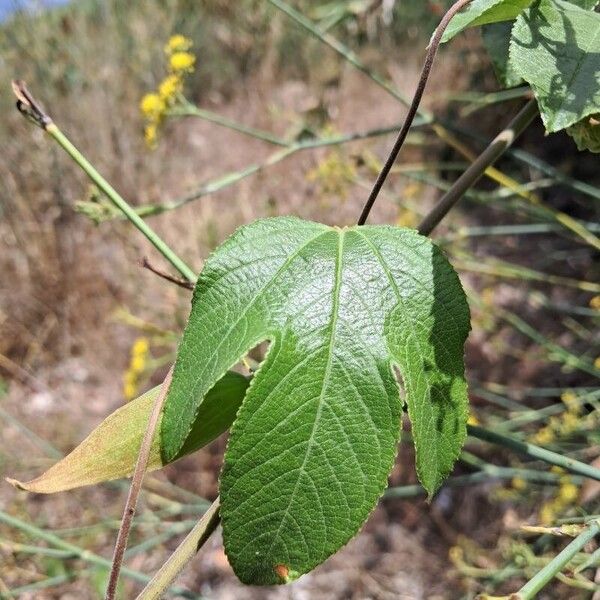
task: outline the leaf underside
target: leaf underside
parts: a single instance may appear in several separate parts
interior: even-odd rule
[[[437,246],[411,230],[381,226],[368,226],[340,229],[284,216],[259,221],[239,229],[207,261],[196,286],[191,315],[180,346],[161,427],[162,447],[167,461],[178,453],[201,404],[196,402],[230,366],[261,341],[270,341],[269,353],[253,379],[231,431],[220,482],[224,542],[228,558],[239,578],[245,583],[270,584],[286,582],[314,568],[355,535],[382,494],[397,451],[402,405],[392,366],[400,368],[413,429],[418,475],[431,495],[451,469],[466,436],[467,399],[462,349],[469,329],[469,309],[457,276]]]
[[[49,494],[129,476],[133,473],[142,440],[154,402],[160,390],[158,386],[114,411],[80,443],[74,450],[35,479],[24,483],[10,478],[10,483],[21,489],[31,492]],[[211,442],[229,428],[243,399],[248,383],[246,378],[236,372],[227,372],[207,394],[199,409],[190,432],[180,450],[172,459],[175,460],[193,452]],[[149,457],[147,472],[162,468],[165,464],[160,448],[160,436],[155,435]]]

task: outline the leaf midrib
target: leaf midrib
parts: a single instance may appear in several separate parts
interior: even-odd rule
[[[270,553],[274,545],[289,514],[290,508],[295,498],[300,480],[305,472],[305,468],[313,446],[315,433],[321,417],[324,399],[324,393],[328,386],[329,380],[331,373],[333,358],[333,347],[334,349],[339,313],[339,301],[342,279],[343,242],[344,240],[346,228],[338,230],[338,251],[337,255],[334,288],[334,294],[331,318],[331,333],[329,341],[327,360],[323,378],[323,383],[319,397],[315,419],[302,464],[298,470],[298,474],[292,494],[289,496],[290,500],[280,521],[277,531],[274,535],[268,552]]]

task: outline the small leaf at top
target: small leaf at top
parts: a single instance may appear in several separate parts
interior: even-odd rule
[[[459,279],[439,249],[428,239],[411,230],[382,226],[340,228],[285,217],[261,220],[241,228],[209,257],[196,285],[191,315],[181,343],[162,423],[162,446],[167,461],[178,453],[203,402],[198,401],[228,367],[261,341],[270,341],[268,354],[254,377],[231,430],[220,481],[221,513],[226,553],[238,577],[245,583],[270,584],[290,581],[318,565],[357,533],[382,493],[395,458],[403,405],[392,367],[400,369],[414,434],[418,474],[431,495],[451,469],[466,436],[467,398],[464,376],[463,347],[469,328],[469,310]]]
[[[520,15],[513,28],[510,49],[510,62],[514,71],[530,84],[538,102],[543,122],[548,132],[555,132],[573,125],[587,116],[600,111],[600,14],[561,0],[539,0]]]
[[[473,0],[465,9],[453,17],[444,34],[441,42],[446,42],[450,40],[466,28],[495,23],[514,20],[519,14],[533,2],[533,0]]]
[[[142,439],[147,426],[152,407],[161,386],[157,386],[113,412],[97,427],[70,453],[37,478],[27,482],[20,482],[9,478],[10,483],[21,489],[37,493],[53,493],[129,476],[133,473]],[[180,450],[171,460],[175,460],[193,452],[217,438],[232,424],[249,382],[246,378],[236,372],[227,372],[206,395],[189,434]],[[147,472],[159,469],[165,465],[160,449],[160,437],[155,435],[151,448]]]

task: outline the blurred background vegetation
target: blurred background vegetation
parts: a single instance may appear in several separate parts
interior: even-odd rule
[[[9,79],[24,79],[58,124],[118,191],[135,206],[183,202],[181,207],[147,218],[187,263],[199,270],[206,255],[239,225],[259,217],[286,213],[340,225],[354,222],[392,139],[390,135],[303,151],[245,177],[248,167],[269,161],[277,147],[210,121],[205,115],[168,117],[159,129],[156,149],[146,145],[140,99],[159,85],[169,71],[164,48],[173,33],[192,39],[196,68],[186,76],[185,94],[191,105],[290,141],[361,132],[398,125],[406,112],[402,103],[268,2],[230,0],[119,2],[115,0],[82,0],[46,10],[14,13],[0,25],[0,143],[0,429],[0,473],[24,479],[37,474],[73,447],[110,411],[163,378],[189,310],[189,294],[139,267],[143,255],[160,267],[161,259],[129,224],[117,217],[60,150],[16,112]],[[546,136],[537,122],[497,167],[517,183],[507,188],[485,178],[433,234],[448,253],[470,295],[474,323],[467,354],[473,421],[591,463],[600,455],[598,318],[600,314],[598,255],[600,176],[597,156],[579,153],[567,135]],[[216,538],[178,580],[179,597],[242,598],[473,598],[478,592],[509,592],[534,573],[566,543],[550,526],[575,523],[599,511],[599,487],[472,440],[456,469],[457,478],[428,505],[416,489],[410,443],[403,443],[388,493],[360,536],[327,563],[289,588],[270,590],[243,589],[234,578]],[[24,495],[5,484],[0,489],[0,596],[8,598],[100,598],[125,492],[122,482],[51,496]],[[459,140],[451,144],[439,129],[423,124],[415,128],[371,221],[413,227],[468,163],[463,146],[476,154],[519,109],[527,90],[500,93],[476,30],[467,32],[441,52],[424,103]],[[345,44],[373,72],[406,97],[412,96],[429,36],[450,2],[394,0],[301,0],[291,4],[324,32]],[[154,572],[216,493],[218,472],[225,440],[148,478],[129,553],[122,597],[133,597],[145,574]],[[542,598],[600,598],[599,552],[543,591]],[[565,226],[565,216],[578,219],[590,234],[586,241]]]

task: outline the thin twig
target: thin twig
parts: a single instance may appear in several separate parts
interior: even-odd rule
[[[509,124],[506,128],[504,128],[471,165],[460,177],[426,217],[419,227],[419,232],[424,235],[429,235],[432,231],[464,194],[468,190],[482,177],[486,169],[492,165],[510,146],[514,141],[526,128],[538,114],[536,100],[530,100]]]
[[[196,274],[158,235],[137,213],[100,174],[72,143],[41,108],[28,91],[23,82],[15,81],[13,85],[13,90],[18,99],[17,104],[19,111],[46,131],[67,153],[89,177],[92,181],[106,196],[179,272],[190,281],[196,281]]]
[[[143,257],[141,264],[142,267],[147,269],[160,277],[183,288],[190,290],[194,290],[194,283],[186,279],[179,278],[175,277],[164,271],[159,269],[151,264],[147,258],[148,257]]]
[[[358,225],[364,225],[383,185],[404,143],[417,112],[430,75],[434,60],[444,32],[454,15],[472,0],[457,0],[445,14],[437,28],[430,43],[417,88],[407,114],[406,118],[393,147],[375,183],[358,221]]]
[[[116,542],[109,579],[105,596],[105,600],[114,600],[116,593],[118,580],[131,526],[148,461],[154,435],[165,400],[171,383],[173,372],[172,366],[163,382],[160,392],[154,403],[140,448],[133,477]]]
[[[105,570],[110,568],[111,564],[109,560],[88,550],[85,550],[70,542],[65,541],[60,537],[43,529],[41,529],[30,523],[25,522],[0,510],[0,522],[17,529],[21,531],[25,534],[33,538],[45,541],[55,547],[70,553],[86,563]],[[146,574],[124,567],[121,572],[132,580],[143,583],[147,583],[151,578]],[[173,586],[168,590],[171,592],[185,598],[197,598],[197,596],[192,594],[183,588]]]

